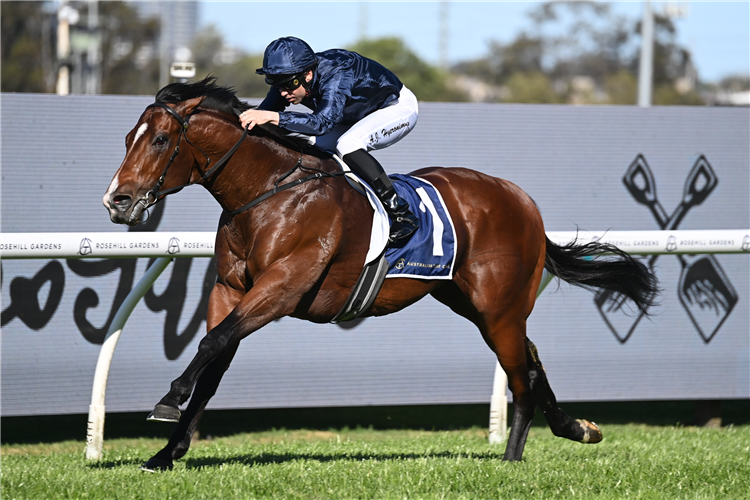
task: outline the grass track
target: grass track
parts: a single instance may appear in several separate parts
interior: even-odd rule
[[[514,464],[501,462],[504,446],[489,447],[484,428],[444,431],[346,429],[326,431],[297,429],[234,434],[210,440],[198,440],[171,473],[143,473],[137,468],[163,445],[165,440],[120,438],[106,441],[103,461],[91,465],[83,459],[84,441],[67,441],[43,444],[6,444],[2,446],[2,498],[184,499],[243,498],[371,498],[375,499],[406,498],[519,498],[750,499],[750,424],[716,429],[674,426],[626,425],[604,425],[605,441],[596,445],[584,445],[553,437],[548,428],[532,427],[523,462]]]

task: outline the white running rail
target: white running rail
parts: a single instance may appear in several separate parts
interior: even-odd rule
[[[0,233],[0,258],[5,259],[163,257],[213,257],[215,232],[162,232],[100,233]],[[547,236],[557,244],[567,243],[577,238],[579,242],[587,242],[594,239],[613,244],[633,255],[671,254],[745,253],[750,251],[750,229],[736,230],[687,230],[665,231],[610,231],[548,232]]]

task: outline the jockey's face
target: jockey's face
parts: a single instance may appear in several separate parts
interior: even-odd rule
[[[281,96],[285,98],[290,104],[298,104],[302,102],[306,95],[306,90],[304,86],[300,85],[294,90],[283,89],[279,89]],[[306,82],[310,82],[313,76],[312,71],[308,71],[305,76]]]

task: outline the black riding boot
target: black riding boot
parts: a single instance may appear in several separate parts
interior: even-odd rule
[[[343,156],[344,160],[351,169],[371,186],[382,203],[392,220],[389,239],[393,241],[410,236],[418,229],[420,224],[418,219],[410,209],[408,202],[397,194],[392,183],[377,160],[364,149],[360,149]]]

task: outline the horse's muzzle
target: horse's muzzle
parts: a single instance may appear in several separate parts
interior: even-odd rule
[[[141,213],[135,214],[133,213],[135,208],[133,199],[131,196],[123,194],[114,193],[109,197],[108,201],[105,205],[109,212],[112,223],[132,225],[139,223]]]

